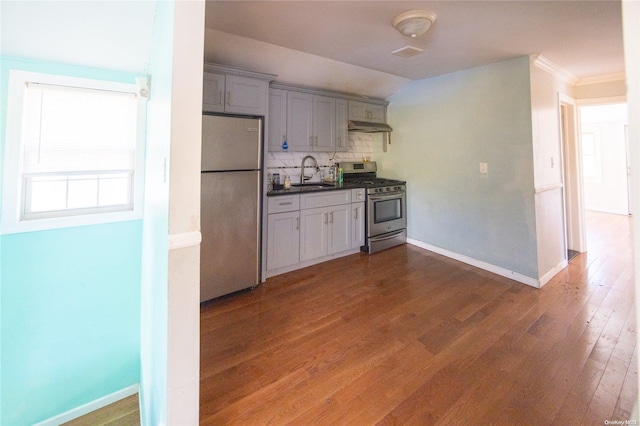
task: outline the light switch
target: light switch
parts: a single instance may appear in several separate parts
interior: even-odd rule
[[[479,170],[481,174],[487,174],[488,172],[488,164],[486,163],[481,162],[480,164],[479,162]]]

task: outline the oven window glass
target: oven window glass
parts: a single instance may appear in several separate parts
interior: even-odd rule
[[[382,201],[376,201],[374,204],[374,223],[379,223],[403,218],[402,217],[401,197],[394,199]]]

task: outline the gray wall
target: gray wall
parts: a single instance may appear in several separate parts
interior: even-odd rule
[[[376,156],[381,176],[402,178],[408,181],[408,234],[409,238],[535,279],[538,275],[536,240],[532,138],[532,122],[529,56],[415,82],[404,88],[389,99],[388,118],[394,130],[388,153]],[[488,162],[488,175],[479,174],[479,162]]]

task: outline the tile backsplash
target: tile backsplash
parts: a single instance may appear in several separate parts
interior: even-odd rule
[[[279,173],[281,181],[284,182],[284,177],[288,175],[294,183],[300,182],[301,164],[303,158],[307,155],[311,155],[315,157],[323,173],[328,176],[329,167],[336,162],[345,161],[361,161],[364,157],[375,162],[374,153],[374,135],[363,133],[349,133],[349,141],[348,152],[265,152],[265,179],[270,174]],[[321,173],[316,173],[310,165],[308,160],[305,172],[308,176],[314,173],[312,181],[317,181],[321,179]]]

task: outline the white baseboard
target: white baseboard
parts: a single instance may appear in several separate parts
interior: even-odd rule
[[[45,420],[34,425],[35,426],[57,426],[104,407],[134,394],[138,393],[139,385],[135,384],[105,396],[68,411]]]
[[[568,265],[568,261],[565,259],[559,263],[543,276],[539,281],[539,287],[541,287],[551,280],[554,276]]]
[[[407,238],[407,243],[417,246],[422,248],[462,262],[470,265],[516,281],[540,289],[541,285],[537,279],[520,274],[495,265],[491,264],[463,255],[423,242],[409,238]]]

